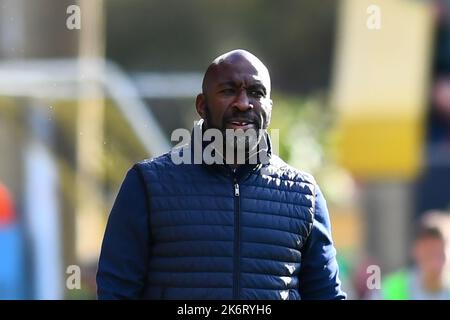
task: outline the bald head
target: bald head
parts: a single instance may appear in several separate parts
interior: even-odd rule
[[[271,84],[268,70],[265,66],[257,57],[245,50],[233,50],[218,57],[210,64],[204,76],[202,87],[203,92],[198,95],[196,101],[196,108],[198,113],[205,121],[205,128],[215,128],[220,130],[233,129],[246,129],[250,128],[259,129],[266,129],[270,122],[272,103],[270,96]],[[237,123],[245,123],[239,126]]]
[[[271,87],[270,76],[267,67],[263,64],[261,60],[251,53],[245,50],[237,49],[225,53],[214,59],[205,72],[202,84],[202,88],[203,94],[206,94],[211,83],[220,76],[220,73],[225,69],[233,68],[238,70],[242,70],[242,72],[249,72],[253,73],[254,77],[263,83],[266,88],[267,96],[270,96]]]

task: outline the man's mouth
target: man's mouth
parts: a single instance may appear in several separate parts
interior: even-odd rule
[[[255,124],[253,121],[249,120],[243,120],[245,119],[239,120],[237,120],[233,119],[235,120],[230,120],[226,122],[226,128],[229,129],[235,129],[233,130],[240,129],[244,130],[251,129],[249,128],[255,129]]]

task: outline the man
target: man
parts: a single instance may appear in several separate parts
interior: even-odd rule
[[[110,215],[102,247],[97,278],[99,299],[345,299],[345,294],[341,291],[335,249],[332,242],[329,218],[325,201],[314,179],[309,175],[289,166],[272,153],[266,129],[269,125],[272,107],[270,78],[268,70],[258,58],[245,50],[234,50],[215,59],[205,73],[201,93],[196,98],[196,110],[203,120],[195,127],[192,141],[187,145],[154,159],[138,163],[127,174]],[[199,163],[195,158],[209,147],[205,140],[199,142],[195,133],[196,128],[202,133],[258,132],[251,138],[216,138],[211,157],[217,160],[212,162],[203,157]],[[242,145],[232,145],[236,141],[244,141],[244,163],[238,161]],[[195,161],[177,162],[186,155]]]

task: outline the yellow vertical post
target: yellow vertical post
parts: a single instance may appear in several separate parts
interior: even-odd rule
[[[424,134],[423,125],[427,95],[428,74],[430,57],[432,23],[431,12],[426,1],[398,0],[344,0],[342,4],[339,20],[340,27],[338,32],[333,91],[333,104],[338,110],[338,144],[337,151],[340,162],[356,176],[367,178],[394,178],[411,179],[422,165],[421,154]]]
[[[103,73],[104,41],[103,0],[79,0],[81,15],[81,24],[79,44],[79,72],[80,92],[77,116],[77,197],[76,220],[76,250],[78,259],[82,262],[94,262],[98,257],[103,229],[103,213],[102,184],[103,172],[102,163],[104,139],[103,135],[104,101],[102,85],[98,82]]]

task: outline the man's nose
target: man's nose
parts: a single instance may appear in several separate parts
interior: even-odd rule
[[[242,112],[244,112],[248,110],[253,108],[253,106],[250,102],[246,90],[240,90],[238,94],[233,102],[232,106]]]

